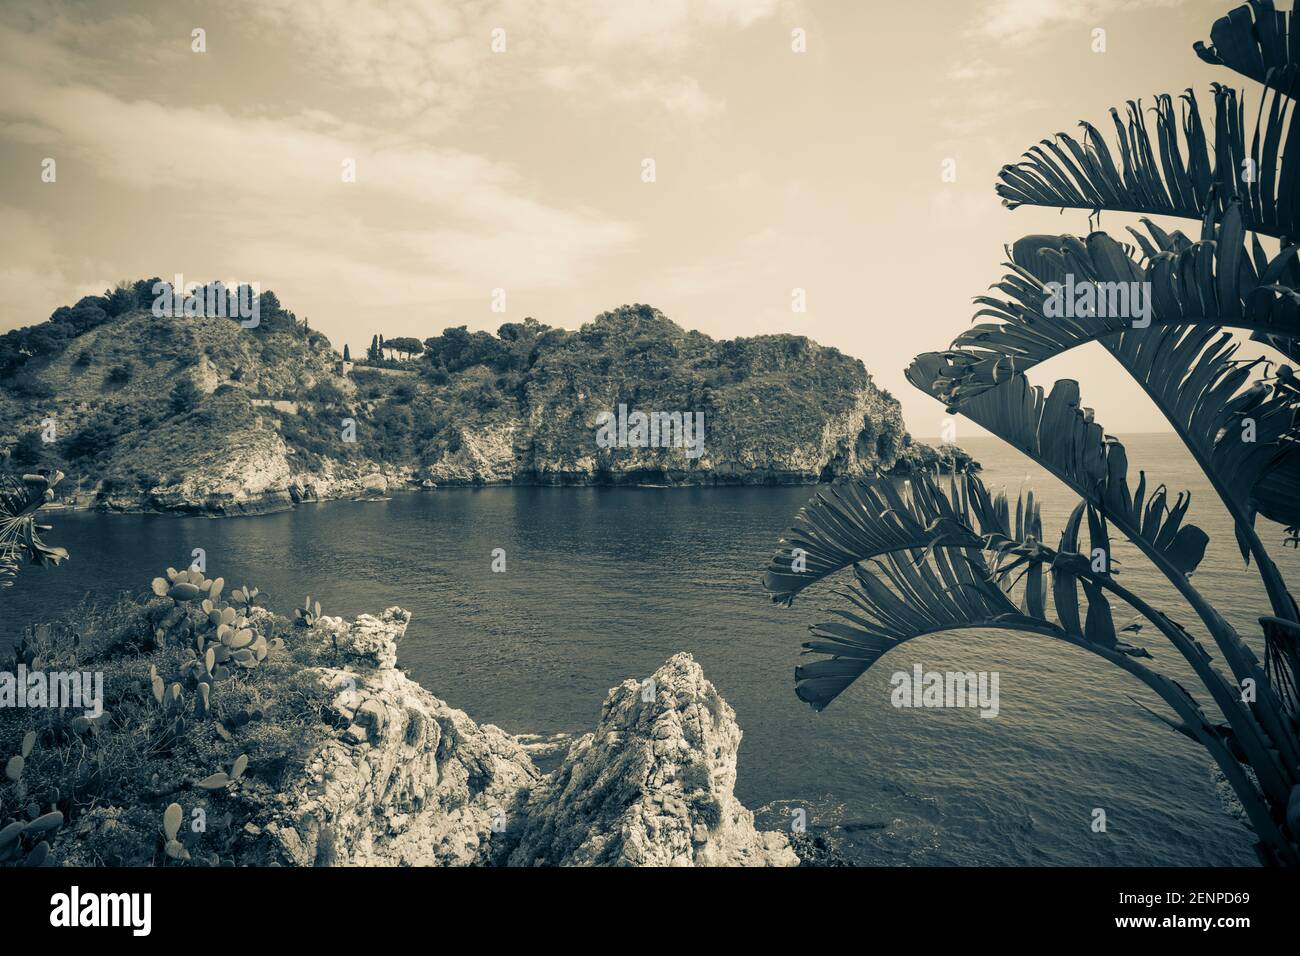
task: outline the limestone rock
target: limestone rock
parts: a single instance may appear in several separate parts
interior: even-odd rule
[[[678,653],[658,670],[647,685],[630,679],[608,693],[597,730],[574,741],[560,769],[533,789],[525,806],[509,860],[511,865],[608,865],[671,866],[798,865],[799,860],[782,833],[755,831],[752,814],[734,796],[737,751],[742,735],[733,712],[688,653]]]
[[[409,624],[410,612],[395,606],[387,609],[377,617],[363,613],[350,625],[338,617],[323,616],[316,624],[313,634],[334,646],[344,662],[374,668],[392,668],[396,666],[397,645]]]
[[[362,615],[349,625],[338,618],[322,618],[304,636],[336,652],[340,666],[314,668],[332,694],[333,723],[328,740],[310,755],[303,770],[256,822],[279,861],[292,865],[797,865],[799,861],[784,834],[756,832],[752,815],[734,796],[737,750],[742,736],[733,712],[688,653],[677,654],[654,674],[649,692],[632,679],[609,692],[596,730],[571,742],[560,767],[548,777],[538,771],[528,753],[542,738],[517,739],[492,725],[480,725],[413,682],[396,666],[397,648],[410,620],[409,612],[393,606],[378,616]]]
[[[334,640],[351,663],[349,669],[319,668],[320,675],[335,692],[332,708],[341,715],[350,715],[352,725],[313,754],[265,829],[275,842],[281,861],[293,865],[473,865],[487,863],[493,838],[522,795],[540,776],[524,750],[508,735],[492,725],[479,725],[417,685],[394,666],[396,647],[410,619],[409,612],[393,607],[378,617],[364,615],[341,629],[335,618],[322,621],[312,632],[322,640]]]

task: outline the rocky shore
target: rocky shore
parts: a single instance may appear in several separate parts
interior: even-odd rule
[[[794,866],[800,862],[785,834],[755,830],[753,816],[733,795],[741,733],[733,712],[688,653],[678,653],[645,681],[629,680],[609,691],[593,731],[572,741],[557,770],[543,775],[518,740],[494,725],[479,724],[411,681],[396,665],[396,647],[409,621],[408,612],[392,607],[378,617],[363,616],[351,624],[323,618],[313,637],[338,645],[346,664],[320,673],[335,695],[330,706],[349,723],[320,746],[301,776],[255,825],[273,841],[277,860],[288,865],[733,866]]]
[[[760,468],[703,470],[656,469],[508,471],[450,471],[388,466],[371,470],[332,465],[317,472],[290,474],[269,483],[257,468],[236,477],[195,471],[177,485],[127,492],[117,491],[86,494],[66,503],[77,510],[99,510],[126,513],[169,513],[219,517],[250,516],[292,510],[297,504],[332,500],[375,499],[399,492],[429,491],[439,488],[513,486],[575,487],[592,486],[650,487],[711,487],[816,485],[826,479],[813,470]],[[910,444],[885,472],[902,478],[921,470],[943,473],[979,469],[979,463],[954,445],[936,448],[920,442]]]
[[[16,651],[17,660],[42,658],[106,671],[103,716],[91,719],[65,713],[27,723],[27,712],[0,713],[0,753],[22,746],[17,778],[0,781],[0,809],[12,815],[15,795],[36,805],[43,829],[0,815],[0,859],[37,853],[62,866],[798,866],[801,861],[789,835],[755,829],[754,815],[735,798],[737,755],[742,736],[733,711],[688,653],[677,653],[647,678],[626,680],[593,705],[592,731],[567,739],[546,756],[547,773],[534,762],[538,738],[477,722],[407,677],[396,660],[411,614],[397,607],[350,622],[324,615],[296,625],[247,601],[214,647],[240,644],[263,656],[202,659],[172,640],[194,631],[201,637],[207,615],[231,616],[225,604],[204,612],[179,573],[171,593],[112,613],[80,643],[60,644],[58,625]],[[811,864],[823,865],[817,847],[804,842]],[[163,644],[142,637],[158,621]],[[196,686],[193,670],[216,673]]]

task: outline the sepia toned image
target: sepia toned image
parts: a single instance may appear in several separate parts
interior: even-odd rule
[[[925,919],[927,899],[1018,929],[1031,912],[1083,933],[1281,931],[1289,884],[1274,872],[1300,860],[1300,443],[1300,159],[1300,20],[1268,0],[961,0],[0,0],[0,879],[33,930],[187,941],[193,902],[226,894],[232,867],[262,899],[385,899],[400,930],[426,897],[568,901],[576,886],[537,881],[536,870],[695,867],[774,902],[855,891],[898,918]],[[622,875],[582,891],[628,894]]]

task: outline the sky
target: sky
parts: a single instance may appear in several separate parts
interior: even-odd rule
[[[939,435],[946,412],[902,377],[913,354],[946,347],[976,312],[971,300],[1003,275],[1004,246],[1031,232],[1087,234],[1087,212],[1003,208],[994,191],[997,170],[1044,136],[1107,120],[1110,106],[1218,81],[1245,88],[1247,113],[1259,102],[1254,83],[1201,62],[1192,51],[1232,0],[483,0],[224,0],[220,3],[0,1],[0,331],[43,321],[55,308],[128,279],[156,276],[256,282],[341,347],[363,350],[372,335],[429,337],[454,324],[488,330],[527,317],[570,329],[624,303],[651,303],[680,325],[722,338],[789,331],[860,357],[877,382],[899,398],[914,435]],[[1040,365],[1031,381],[1077,378],[1099,421],[1112,433],[1164,430],[1164,421],[1097,345]],[[1106,213],[1100,226],[1119,236],[1132,217]],[[956,438],[981,432],[962,419]]]

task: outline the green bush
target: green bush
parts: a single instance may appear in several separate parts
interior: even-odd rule
[[[27,399],[48,399],[54,396],[55,390],[49,385],[37,378],[27,371],[23,371],[16,374],[6,383],[5,387],[16,396]]]
[[[11,451],[11,459],[14,464],[26,467],[34,466],[42,462],[45,458],[47,447],[42,440],[39,432],[27,432],[22,435]]]
[[[114,387],[120,387],[125,385],[131,380],[134,371],[133,366],[129,363],[123,363],[113,366],[109,371],[105,380],[107,386]]]
[[[323,380],[317,382],[307,393],[307,398],[312,401],[327,405],[342,405],[346,399],[344,392],[336,385],[331,382]]]

